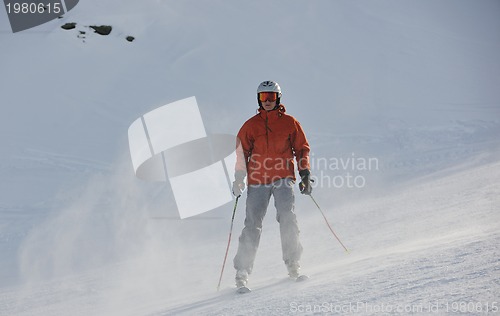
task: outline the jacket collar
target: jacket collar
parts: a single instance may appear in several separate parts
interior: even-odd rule
[[[262,107],[259,107],[258,111],[260,116],[265,119],[267,118],[269,119],[278,118],[282,116],[286,111],[286,109],[284,105],[282,104],[280,104],[277,109],[269,111],[264,110]]]

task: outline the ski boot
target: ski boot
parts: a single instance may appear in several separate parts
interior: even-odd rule
[[[235,277],[235,281],[237,289],[237,292],[241,294],[250,292],[250,289],[246,286],[248,281],[248,272],[245,270],[237,270],[236,276]]]
[[[299,273],[300,269],[300,264],[297,262],[287,262],[287,268],[290,279],[294,280],[297,282],[301,282],[307,280],[308,278],[307,276]]]
[[[300,266],[298,262],[289,262],[285,265],[287,265],[288,274],[290,278],[295,279],[299,276],[299,274]]]

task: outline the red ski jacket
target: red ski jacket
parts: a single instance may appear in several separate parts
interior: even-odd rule
[[[261,184],[269,184],[283,178],[290,178],[295,180],[295,171],[294,156],[299,170],[310,169],[309,156],[310,147],[303,130],[298,121],[293,117],[285,113],[285,109],[284,105],[280,105],[278,109],[269,112],[262,109],[254,116],[245,122],[238,133],[236,154],[237,152],[236,172],[246,172],[247,176],[247,181],[249,185]]]

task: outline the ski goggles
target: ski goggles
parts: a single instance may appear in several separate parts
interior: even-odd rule
[[[259,102],[260,101],[262,102],[266,101],[270,101],[272,102],[277,100],[277,93],[275,92],[260,92],[258,95]]]

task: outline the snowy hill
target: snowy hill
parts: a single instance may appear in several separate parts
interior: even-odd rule
[[[12,35],[5,12],[0,9],[0,86],[2,105],[0,128],[0,315],[194,315],[261,315],[351,313],[362,314],[395,314],[421,312],[498,312],[500,285],[499,255],[500,97],[500,4],[496,1],[278,1],[274,2],[83,0],[67,15],[30,30]],[[313,148],[313,173],[319,182],[313,193],[351,253],[347,255],[333,238],[311,200],[298,195],[297,208],[304,252],[302,266],[312,280],[302,284],[289,284],[281,258],[277,226],[273,208],[269,208],[250,286],[256,290],[247,296],[235,296],[232,290],[234,273],[229,259],[220,293],[215,291],[227,240],[232,206],[227,205],[193,220],[176,220],[169,186],[135,179],[128,150],[127,129],[134,120],[158,106],[195,95],[208,132],[233,134],[256,109],[255,90],[260,81],[269,79],[280,82],[287,111],[301,121]],[[229,256],[233,258],[244,215],[244,198],[238,209]],[[107,37],[92,32],[89,25],[111,25],[114,29]],[[77,23],[74,30],[62,30],[64,23]],[[347,180],[359,179],[350,188]],[[373,161],[363,168],[359,163]]]

